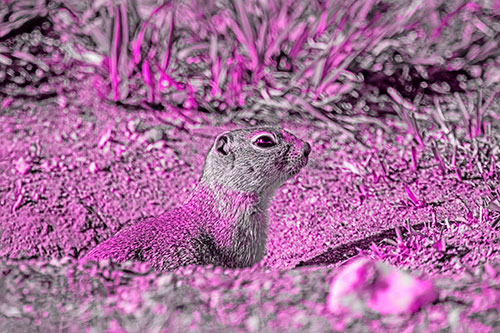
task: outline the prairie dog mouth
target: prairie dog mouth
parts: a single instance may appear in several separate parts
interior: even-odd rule
[[[302,151],[300,156],[293,154],[291,154],[296,156],[289,157],[287,156],[289,160],[287,164],[287,170],[286,170],[288,178],[290,178],[296,175],[301,169],[307,165],[308,161],[308,157],[310,153],[310,148],[309,144],[306,143],[303,150]]]
[[[304,142],[302,149],[291,149],[287,151],[286,158],[291,165],[300,165],[300,167],[302,167],[306,165],[311,151],[311,146],[306,142]]]

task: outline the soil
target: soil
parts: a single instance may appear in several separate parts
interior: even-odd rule
[[[155,272],[145,263],[115,264],[111,262],[82,265],[76,260],[121,229],[180,205],[197,182],[206,152],[217,133],[240,125],[195,112],[179,114],[147,109],[130,109],[101,101],[90,81],[78,82],[76,94],[42,100],[16,99],[0,110],[0,273],[0,326],[5,331],[79,331],[84,328],[93,331],[218,331],[223,329],[251,331],[325,331],[349,329],[353,331],[496,331],[500,326],[500,254],[498,217],[500,209],[500,159],[498,126],[494,126],[491,139],[463,140],[455,156],[460,176],[452,165],[453,149],[443,138],[436,139],[437,149],[445,164],[443,170],[430,146],[425,148],[414,143],[406,131],[395,125],[389,131],[359,126],[363,145],[321,123],[289,120],[277,123],[310,142],[312,149],[309,165],[279,190],[270,208],[270,225],[267,255],[261,264],[246,269],[230,270],[214,267],[186,267],[174,272]],[[330,282],[346,260],[360,254],[384,261],[435,283],[439,291],[439,299],[416,313],[389,316],[366,313],[360,317],[339,317],[324,308]],[[493,162],[484,159],[486,150],[495,156]],[[418,167],[412,161],[411,146],[416,152]],[[491,163],[496,163],[496,169],[489,173]]]

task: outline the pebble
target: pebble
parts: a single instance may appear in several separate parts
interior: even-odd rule
[[[99,171],[99,167],[98,166],[95,162],[91,162],[89,166],[89,171],[94,174],[98,172]]]
[[[20,157],[15,163],[15,168],[21,175],[27,174],[31,167],[25,160],[23,157]]]

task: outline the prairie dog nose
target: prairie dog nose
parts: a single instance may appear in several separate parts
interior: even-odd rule
[[[311,151],[311,147],[309,143],[305,142],[304,147],[304,151],[303,153],[305,157],[308,157]]]

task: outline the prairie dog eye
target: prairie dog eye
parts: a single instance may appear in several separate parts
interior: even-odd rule
[[[263,136],[259,136],[254,142],[255,145],[261,148],[267,148],[272,147],[276,145],[276,143],[273,138],[267,135],[261,135]]]

